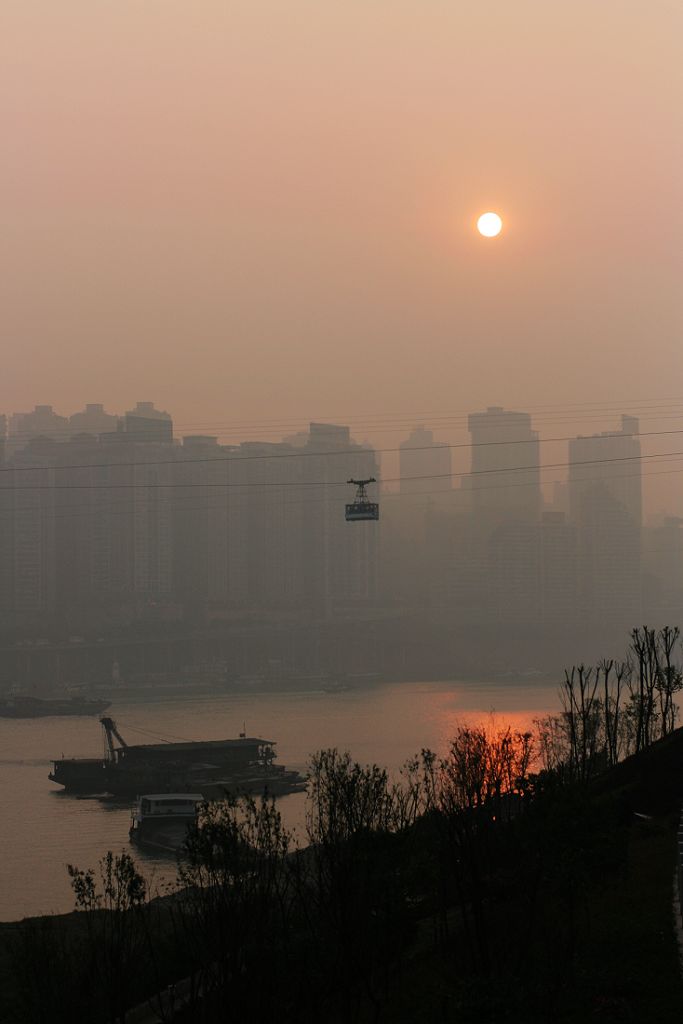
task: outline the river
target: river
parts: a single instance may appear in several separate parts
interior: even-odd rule
[[[201,740],[235,737],[245,725],[248,733],[276,741],[279,764],[304,770],[309,755],[318,749],[337,746],[362,763],[373,762],[395,770],[424,746],[443,753],[458,722],[475,722],[495,712],[496,722],[526,728],[535,716],[557,709],[557,686],[553,683],[399,683],[331,694],[309,693],[197,696],[141,702],[115,703],[109,711],[129,743],[157,742],[164,738]],[[95,867],[107,850],[128,849],[129,806],[66,795],[48,780],[51,759],[65,756],[102,757],[103,733],[96,718],[61,718],[22,720],[0,719],[0,792],[3,812],[0,836],[0,921],[14,920],[26,916],[74,909],[66,866],[69,862],[82,868]],[[301,835],[304,827],[304,794],[292,794],[279,801],[286,825]],[[172,864],[144,855],[138,856],[139,865],[154,888],[173,877]]]

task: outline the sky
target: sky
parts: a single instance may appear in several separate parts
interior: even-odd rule
[[[412,422],[432,423],[440,439],[464,440],[465,412],[494,404],[535,411],[542,436],[610,429],[620,410],[642,412],[644,429],[683,429],[681,397],[683,101],[683,4],[670,0],[213,0],[5,0],[0,7],[0,335],[2,346],[0,412],[22,411],[47,402],[65,415],[97,400],[116,412],[146,398],[173,412],[181,432],[212,432],[227,437],[277,436],[310,419],[352,420],[358,435],[385,446],[398,442]],[[683,500],[683,472],[651,482],[651,509]],[[501,213],[505,231],[494,241],[476,235],[476,217],[489,208]],[[647,439],[648,452],[683,451],[683,434]]]

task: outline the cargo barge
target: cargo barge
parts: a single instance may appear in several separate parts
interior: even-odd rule
[[[124,740],[113,719],[104,716],[100,721],[104,730],[106,755],[101,759],[56,759],[48,778],[69,792],[107,794],[129,798],[151,791],[158,794],[185,792],[201,793],[209,799],[226,793],[267,793],[281,795],[303,789],[306,781],[299,773],[274,764],[274,741],[242,735],[235,739],[171,742],[131,745]]]

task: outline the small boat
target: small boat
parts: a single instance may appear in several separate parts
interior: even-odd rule
[[[129,836],[131,841],[158,852],[174,854],[181,848],[187,836],[188,827],[196,821],[198,807],[204,799],[201,793],[164,793],[162,794],[146,794],[139,797],[133,810]]]
[[[346,692],[351,688],[346,684],[339,681],[332,681],[322,687],[322,691],[327,694],[336,694]]]
[[[110,701],[86,699],[81,697],[62,698],[39,698],[31,696],[16,695],[0,698],[0,717],[11,718],[33,718],[57,716],[83,716],[100,714],[110,706]]]

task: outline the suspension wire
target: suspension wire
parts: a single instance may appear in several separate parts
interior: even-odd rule
[[[0,491],[76,490],[81,491],[98,490],[167,490],[255,488],[272,487],[284,488],[295,487],[332,487],[347,486],[347,480],[334,480],[310,481],[291,481],[199,482],[175,482],[169,483],[147,482],[139,483],[65,484],[53,483],[0,485]],[[611,457],[542,464],[531,464],[434,474],[424,474],[408,477],[383,478],[383,483],[393,483],[405,481],[452,478],[466,478],[484,475],[536,471],[592,465],[601,465],[625,462],[637,462],[683,455],[683,451]]]
[[[109,504],[96,508],[86,507],[81,503],[73,505],[54,505],[52,508],[69,514],[54,514],[44,505],[31,505],[0,508],[0,515],[12,515],[18,512],[27,513],[39,513],[43,522],[79,518],[144,515],[151,510],[157,510],[165,515],[182,515],[195,512],[220,512],[228,515],[233,508],[246,509],[246,505],[228,506],[224,502],[180,507],[160,503],[173,500],[191,500],[192,496],[179,496],[159,497],[152,506],[137,510],[129,503],[123,508],[116,508]],[[471,494],[488,490],[503,490],[566,483],[566,479],[557,478],[540,481],[530,480],[489,484],[464,489],[444,488],[415,492],[387,491],[381,497],[382,501],[393,501],[398,498],[414,502],[415,498],[428,497],[435,494]],[[576,478],[576,483],[632,479],[683,473],[683,468],[651,472],[583,477]],[[306,498],[280,501],[277,507],[320,505],[330,502],[331,498]]]
[[[324,451],[311,450],[296,452],[228,455],[230,456],[178,457],[170,459],[121,462],[113,460],[106,462],[50,465],[8,466],[0,467],[0,474],[7,473],[87,469],[106,469],[110,471],[125,468],[136,468],[171,465],[181,467],[196,464],[228,464],[238,466],[245,462],[256,461],[274,461],[283,459],[322,458],[333,456],[365,456],[425,451],[470,449],[516,445],[569,442],[577,440],[603,441],[615,438],[632,438],[678,435],[683,433],[683,428],[629,433],[617,431],[583,436],[539,437],[511,440],[447,443],[436,442],[430,445],[405,447],[369,448],[359,445],[353,448]],[[193,486],[189,483],[176,486]],[[131,486],[123,484],[111,486]]]

